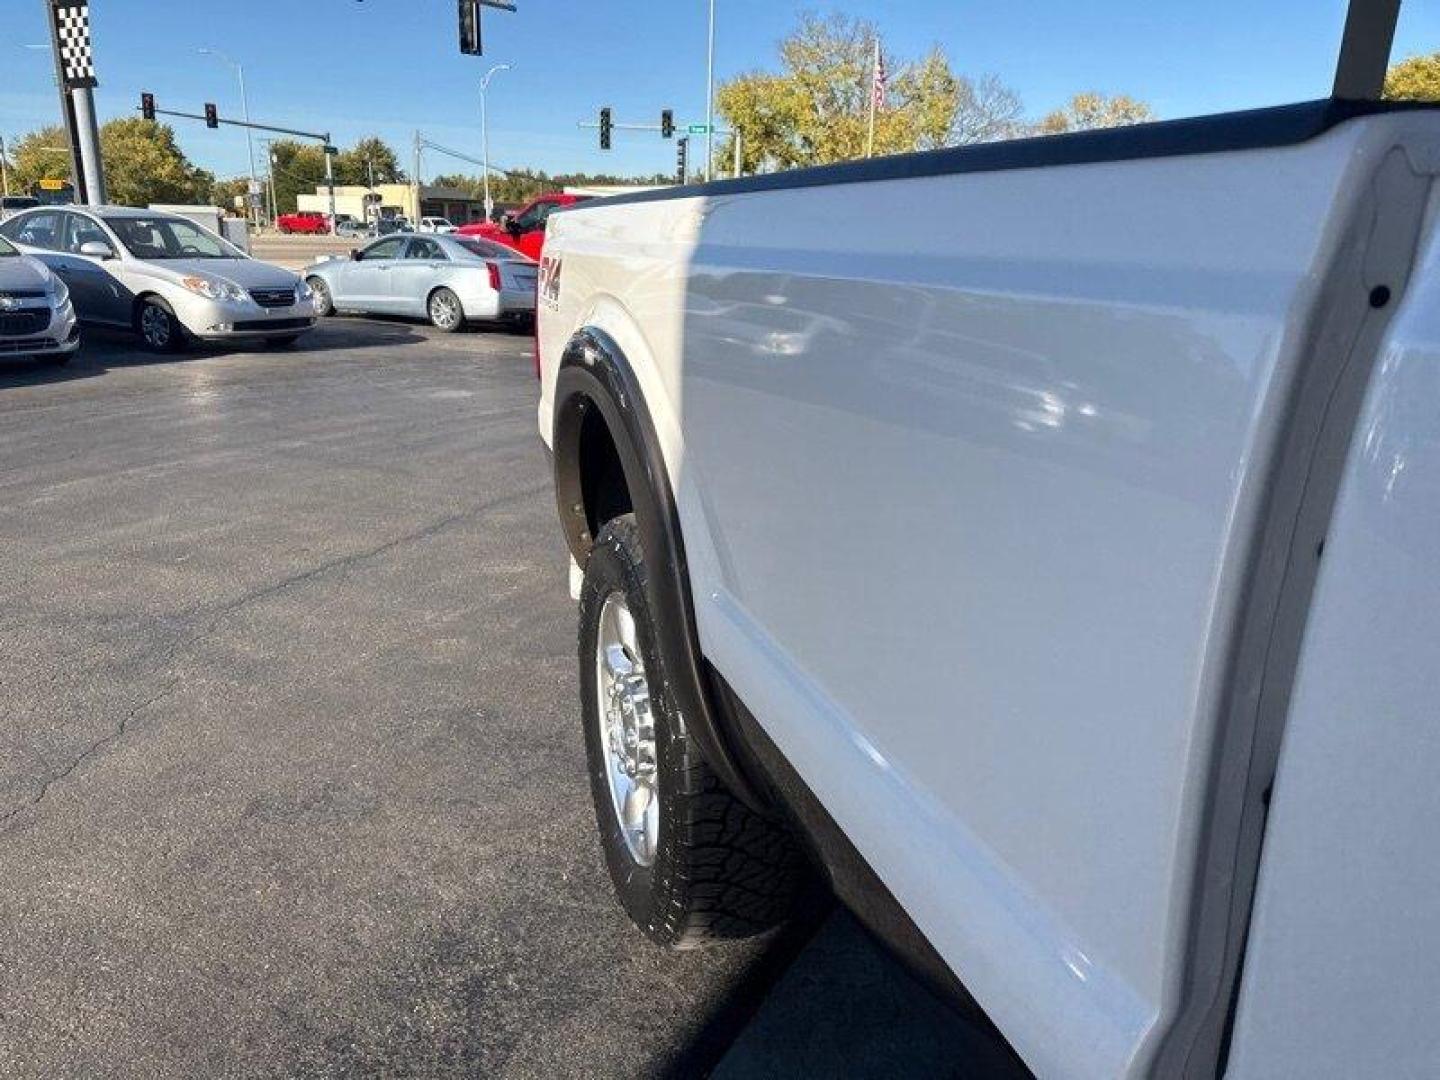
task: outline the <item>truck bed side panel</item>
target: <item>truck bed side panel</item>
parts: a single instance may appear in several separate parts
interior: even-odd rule
[[[1272,149],[691,198],[571,212],[553,222],[550,254],[564,261],[565,291],[541,323],[545,353],[553,359],[570,329],[596,320],[623,343],[644,386],[680,505],[702,647],[809,786],[1033,1069],[1050,1077],[1143,1074],[1182,996],[1198,855],[1242,594],[1279,442],[1332,266],[1387,151],[1429,120],[1399,117],[1348,123],[1300,145]]]

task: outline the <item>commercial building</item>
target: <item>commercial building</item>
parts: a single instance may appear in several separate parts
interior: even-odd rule
[[[335,191],[335,212],[359,220],[366,220],[367,196],[377,196],[381,214],[385,216],[405,216],[413,222],[423,217],[444,217],[457,224],[483,220],[483,200],[473,197],[470,192],[456,188],[422,185],[419,190],[419,204],[417,208],[415,186],[407,184],[379,184],[372,188],[361,186],[336,186]],[[297,198],[297,210],[304,212],[329,213],[329,191],[321,185],[313,195],[301,193]]]

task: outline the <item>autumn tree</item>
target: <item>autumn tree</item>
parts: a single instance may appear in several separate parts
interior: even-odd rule
[[[209,200],[214,205],[233,212],[239,212],[236,203],[237,197],[244,201],[248,194],[250,180],[248,176],[216,180],[213,185]]]
[[[173,127],[136,117],[114,119],[104,124],[99,131],[108,201],[119,205],[146,206],[155,203],[210,203],[214,175],[193,165],[177,145]]]
[[[68,147],[68,138],[63,128],[57,125],[50,125],[28,133],[9,146],[10,154],[9,167],[11,184],[16,190],[27,191],[42,180],[70,181],[71,164]]]
[[[1046,115],[1035,127],[1036,134],[1052,134],[1123,126],[1151,121],[1157,119],[1149,105],[1126,95],[1109,96],[1092,91],[1075,94],[1065,106]]]
[[[866,154],[877,29],[874,23],[841,15],[804,14],[797,29],[780,43],[781,72],[753,72],[729,81],[718,90],[718,109],[730,126],[741,131],[745,171],[781,169],[857,158]],[[888,76],[887,101],[875,116],[874,149],[878,155],[1005,137],[1013,133],[1021,112],[1020,99],[992,75],[973,81],[954,72],[944,51],[937,46],[918,59],[909,61],[882,51]],[[734,147],[726,146],[721,160],[729,160]]]
[[[213,175],[191,163],[176,142],[173,128],[138,118],[113,119],[100,128],[101,153],[109,202],[123,205],[146,206],[152,203],[190,203],[210,201]],[[11,183],[20,190],[29,190],[42,180],[72,180],[67,136],[61,127],[52,125],[30,132],[13,145]]]
[[[1384,84],[1383,97],[1394,100],[1433,101],[1440,100],[1440,51],[1426,55],[1410,57],[1392,66],[1387,73]]]

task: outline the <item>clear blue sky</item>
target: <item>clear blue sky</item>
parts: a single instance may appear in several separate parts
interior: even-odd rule
[[[607,103],[619,119],[657,123],[661,107],[673,106],[682,122],[703,120],[706,0],[517,0],[519,13],[486,12],[486,57],[457,54],[454,0],[91,0],[102,119],[132,113],[144,88],[166,106],[195,111],[212,99],[225,115],[239,116],[238,93],[231,70],[196,50],[208,44],[244,63],[254,119],[331,133],[342,144],[375,131],[403,153],[417,127],[439,142],[479,154],[477,80],[489,64],[508,61],[515,69],[497,76],[490,93],[494,162],[564,170],[644,172],[673,169],[674,149],[656,136],[619,134],[609,155],[598,150],[594,133],[575,128]],[[718,0],[717,77],[776,64],[776,45],[803,8],[866,14],[880,25],[887,50],[904,59],[939,43],[964,74],[995,73],[1021,93],[1029,115],[1038,116],[1082,88],[1128,93],[1148,100],[1162,116],[1172,117],[1323,96],[1327,92],[1345,7],[1342,0],[904,0],[789,4],[766,0]],[[10,138],[58,117],[49,54],[19,47],[48,41],[42,0],[0,0],[0,133]],[[225,177],[246,171],[244,135],[178,120],[177,132],[191,159]],[[1395,57],[1440,49],[1440,0],[1406,0]],[[432,156],[425,173],[469,168]]]

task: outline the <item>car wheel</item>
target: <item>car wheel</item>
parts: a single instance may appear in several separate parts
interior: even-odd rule
[[[632,920],[654,940],[675,950],[758,934],[782,921],[790,912],[803,876],[799,854],[788,833],[732,796],[702,758],[669,694],[670,682],[655,644],[657,634],[648,601],[647,569],[635,516],[627,513],[605,524],[588,558],[580,605],[579,648],[584,730],[593,800],[609,873],[620,900]]]
[[[317,316],[324,317],[332,316],[335,312],[332,293],[324,280],[318,277],[307,278],[307,283],[314,295],[313,303]]]
[[[137,329],[146,348],[155,353],[168,353],[180,349],[184,344],[184,330],[170,305],[160,297],[149,297],[142,302],[137,313]]]
[[[439,288],[431,294],[427,303],[427,309],[430,320],[435,327],[445,333],[454,333],[461,329],[464,323],[464,311],[458,296],[447,288]]]

